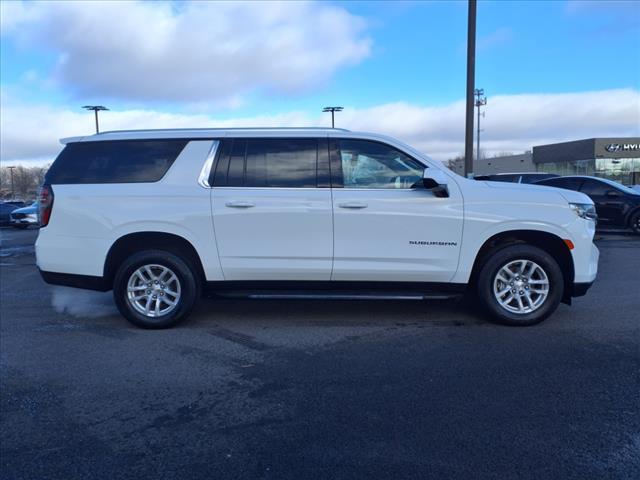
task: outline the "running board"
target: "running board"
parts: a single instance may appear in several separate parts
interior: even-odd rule
[[[270,292],[240,291],[230,291],[228,292],[215,292],[216,295],[231,298],[270,299],[313,300],[446,300],[459,298],[463,295],[459,293],[389,293],[382,293],[378,294],[374,292],[366,293],[332,293],[324,291],[318,292],[297,292],[287,293],[279,291]]]

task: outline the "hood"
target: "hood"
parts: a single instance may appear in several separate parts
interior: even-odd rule
[[[503,190],[511,190],[515,195],[518,192],[526,191],[530,193],[538,193],[542,195],[546,193],[552,193],[559,194],[569,203],[593,204],[593,201],[587,195],[576,191],[542,185],[499,182],[485,181],[484,184],[492,188]]]
[[[11,212],[11,214],[19,213],[24,214],[33,214],[37,213],[37,205],[32,205],[25,207],[16,209]]]

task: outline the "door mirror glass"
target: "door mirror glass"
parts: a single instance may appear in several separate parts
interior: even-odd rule
[[[437,197],[448,197],[449,195],[447,186],[448,182],[448,176],[439,170],[434,168],[425,168],[423,172],[422,183],[425,188],[432,191]]]

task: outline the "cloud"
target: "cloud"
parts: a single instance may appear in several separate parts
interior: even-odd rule
[[[477,41],[477,48],[479,51],[488,49],[492,47],[501,45],[510,42],[513,38],[513,30],[507,27],[503,27],[496,30],[484,36],[479,37]]]
[[[2,2],[2,35],[13,38],[22,48],[44,50],[56,56],[57,60],[52,76],[55,81],[78,96],[145,101],[214,101],[262,90],[291,94],[307,91],[328,81],[338,69],[360,62],[369,55],[371,47],[364,20],[341,7],[324,3],[301,2],[192,2],[177,4],[170,2],[75,1],[71,2]]]
[[[505,95],[489,96],[485,117],[482,121],[482,150],[489,154],[507,151],[522,152],[535,145],[586,138],[613,136],[640,136],[640,91],[631,88],[577,93]],[[414,105],[403,102],[390,103],[364,108],[347,108],[336,116],[336,125],[358,131],[372,131],[397,137],[439,160],[446,160],[462,153],[464,149],[464,101],[459,101],[436,107]],[[57,109],[50,106],[15,103],[5,98],[2,105],[0,158],[4,164],[34,161],[41,163],[52,160],[61,148],[57,140],[62,137],[92,134],[93,118],[91,113]],[[102,130],[156,128],[281,126],[326,126],[331,121],[329,116],[312,116],[304,112],[296,112],[222,120],[205,114],[181,114],[149,110],[105,111],[100,118]]]

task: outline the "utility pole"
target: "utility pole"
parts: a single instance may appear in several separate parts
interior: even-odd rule
[[[95,117],[95,121],[96,133],[99,133],[98,115],[98,111],[102,111],[109,110],[109,109],[103,106],[99,105],[86,105],[81,108],[94,111]]]
[[[10,167],[6,167],[10,170],[11,192],[11,199],[14,200],[15,200],[14,188],[14,175],[13,170],[17,167],[13,166],[8,166]]]
[[[487,100],[486,97],[483,97],[484,93],[484,89],[474,89],[474,96],[476,97],[475,104],[477,108],[477,131],[476,140],[477,144],[476,151],[476,161],[480,161],[480,131],[481,133],[480,125],[481,107],[487,104]],[[482,116],[484,117],[484,112],[482,112]]]
[[[332,126],[332,128],[335,128],[335,121],[334,116],[335,112],[340,112],[344,109],[340,106],[336,106],[334,107],[324,107],[322,111],[323,112],[331,112]]]
[[[473,173],[473,121],[474,99],[475,69],[476,26],[476,10],[477,4],[476,0],[468,0],[468,22],[467,45],[467,73],[466,96],[466,116],[465,139],[465,176],[470,177]]]

